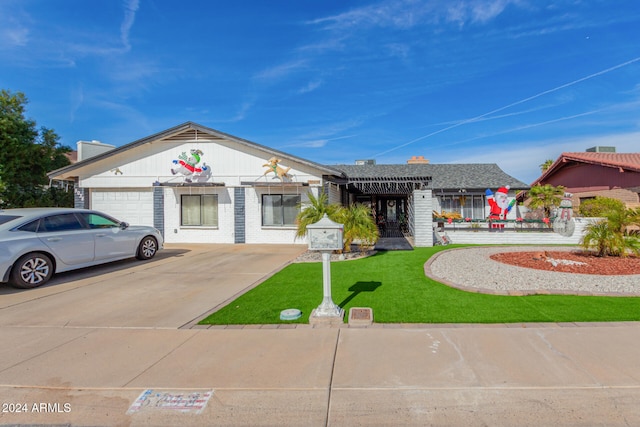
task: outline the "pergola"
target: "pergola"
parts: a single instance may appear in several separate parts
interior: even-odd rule
[[[410,194],[415,190],[420,190],[430,187],[432,178],[429,176],[416,177],[418,176],[404,177],[395,176],[393,177],[349,177],[346,184],[348,191],[355,193],[378,195],[405,194]]]

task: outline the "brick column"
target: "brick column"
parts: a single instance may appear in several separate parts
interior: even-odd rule
[[[245,233],[246,229],[245,222],[245,188],[241,187],[235,187],[234,190],[234,243],[245,243],[246,239]]]
[[[89,195],[89,189],[84,188],[80,187],[78,182],[78,178],[76,178],[74,184],[74,208],[81,209],[88,209],[90,204]]]
[[[154,227],[159,230],[163,238],[165,234],[164,229],[164,190],[162,186],[156,185],[154,182],[153,191],[153,217]]]

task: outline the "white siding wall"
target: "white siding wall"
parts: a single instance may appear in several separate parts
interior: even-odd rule
[[[183,151],[188,154],[191,149],[200,149],[203,153],[199,166],[205,164],[211,168],[211,176],[205,182],[221,182],[230,187],[238,186],[243,182],[255,181],[277,183],[279,181],[272,172],[264,175],[267,168],[262,167],[271,156],[267,153],[231,142],[198,140],[190,143],[160,142],[130,150],[128,158],[106,159],[98,164],[89,176],[80,176],[80,186],[86,188],[133,187],[150,187],[155,180],[164,183],[182,183],[185,178],[181,175],[172,175],[171,169],[176,167],[173,163]],[[292,167],[288,173],[294,182],[307,182],[311,180],[318,181],[321,177],[308,172],[308,166],[284,160],[279,165],[284,168]]]
[[[273,189],[263,188],[256,188],[247,188],[245,197],[246,205],[245,211],[246,213],[246,243],[286,244],[306,244],[306,238],[300,239],[295,237],[296,231],[296,227],[262,227],[262,194],[300,194],[302,203],[308,202],[308,198],[306,194],[309,188],[305,187],[299,191],[288,189],[284,192]],[[314,193],[317,193],[317,189],[315,189]]]
[[[335,203],[340,204],[341,202],[341,195],[339,186],[331,183],[330,182],[327,186],[328,190],[328,203],[331,204]]]
[[[229,188],[186,188],[164,187],[165,236],[166,243],[234,243],[233,189]],[[218,194],[218,227],[184,227],[180,225],[180,194]]]

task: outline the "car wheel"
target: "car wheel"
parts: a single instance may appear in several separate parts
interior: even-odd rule
[[[139,245],[136,257],[141,260],[147,260],[153,258],[157,251],[158,247],[156,239],[150,236],[145,236],[147,237],[143,238]]]
[[[50,279],[53,274],[53,264],[49,256],[39,253],[32,253],[23,256],[15,263],[11,271],[10,284],[15,287],[25,289],[34,288],[43,285]]]

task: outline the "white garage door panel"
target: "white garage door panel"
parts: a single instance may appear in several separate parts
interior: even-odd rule
[[[153,226],[153,193],[150,191],[104,191],[92,190],[91,207],[92,209],[104,212],[122,221],[125,221],[133,225],[146,225]]]

